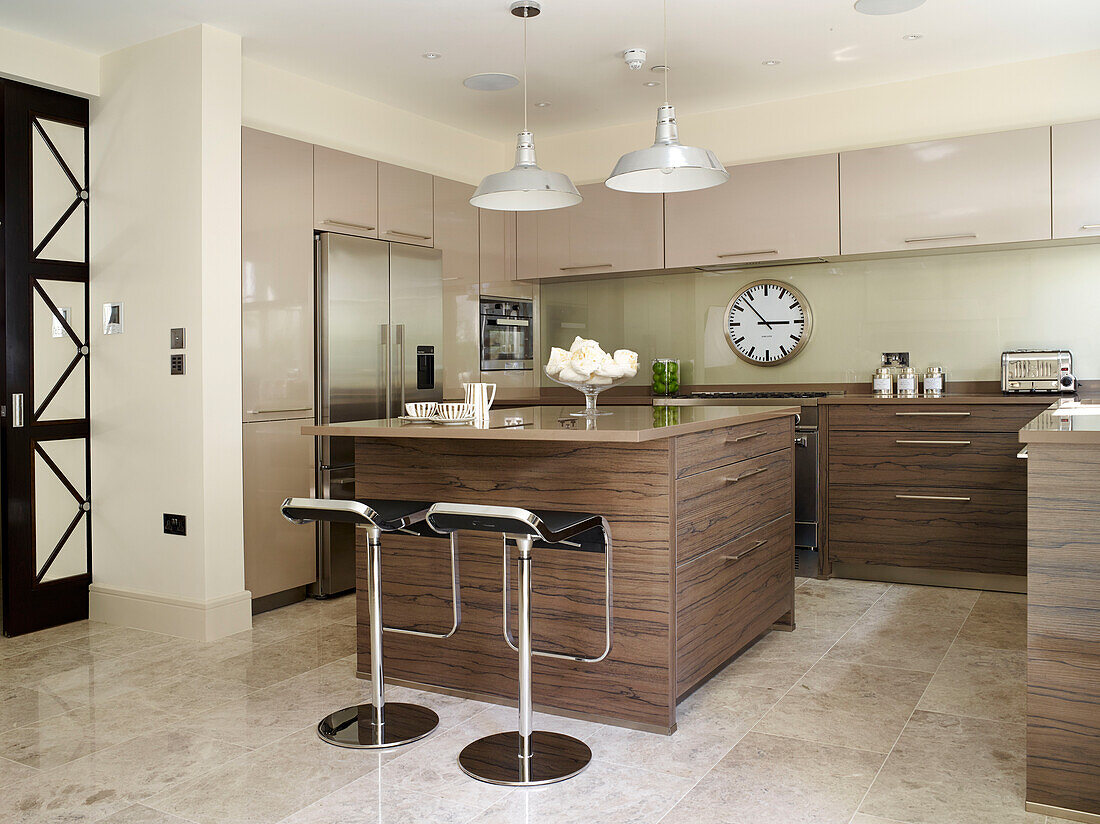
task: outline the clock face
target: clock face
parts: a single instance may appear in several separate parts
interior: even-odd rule
[[[811,335],[812,318],[809,306],[801,292],[786,283],[769,280],[761,280],[748,285],[734,296],[727,308],[725,336],[730,346],[741,359],[756,365],[770,366],[785,362],[797,354]]]

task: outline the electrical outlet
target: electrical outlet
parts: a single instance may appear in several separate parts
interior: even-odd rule
[[[909,352],[884,352],[882,355],[882,365],[910,366]]]
[[[163,530],[165,534],[184,536],[186,535],[186,516],[177,514],[173,514],[163,513]]]
[[[185,374],[185,354],[172,354],[170,357],[170,375],[181,375]]]
[[[177,350],[185,348],[185,329],[181,327],[179,328],[170,328],[170,349]]]

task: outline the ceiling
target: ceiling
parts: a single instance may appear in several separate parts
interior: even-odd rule
[[[509,0],[34,0],[0,0],[0,25],[101,54],[202,22],[243,35],[244,56],[406,109],[492,139],[510,141],[520,125],[522,91],[482,92],[464,89],[461,79],[476,72],[522,73],[522,22],[507,13]],[[1100,0],[929,0],[916,10],[888,17],[855,13],[851,0],[669,0],[672,97],[682,122],[687,114],[1100,48]],[[648,68],[661,62],[661,0],[543,0],[543,14],[529,23],[531,128],[540,136],[648,120],[665,95],[664,88],[644,88],[643,81],[665,79]],[[620,53],[631,46],[649,49],[649,62],[639,73],[627,70]],[[443,55],[436,61],[420,57],[428,51]],[[549,100],[550,107],[534,108],[534,102]],[[921,34],[920,40],[902,40],[906,34]],[[762,66],[764,60],[781,60],[777,66]]]

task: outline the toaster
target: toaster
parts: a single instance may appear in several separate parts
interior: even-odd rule
[[[1077,381],[1073,373],[1072,354],[1069,350],[1021,350],[1003,351],[1001,362],[1001,388],[1004,393],[1074,393],[1077,389]]]

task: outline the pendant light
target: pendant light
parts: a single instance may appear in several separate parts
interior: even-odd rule
[[[664,193],[697,190],[712,187],[728,181],[729,175],[712,151],[702,148],[682,145],[679,141],[674,108],[669,102],[669,80],[670,70],[667,58],[668,33],[667,14],[667,0],[664,0],[665,102],[658,108],[655,142],[651,147],[627,153],[620,158],[605,185],[614,190],[644,193]]]
[[[568,176],[561,173],[544,171],[537,165],[533,137],[527,126],[527,19],[539,15],[541,7],[537,0],[517,0],[510,5],[510,13],[524,20],[524,59],[523,84],[524,128],[517,136],[515,164],[510,170],[485,176],[469,202],[479,208],[507,211],[528,211],[549,210],[571,206],[581,202],[582,198]]]

